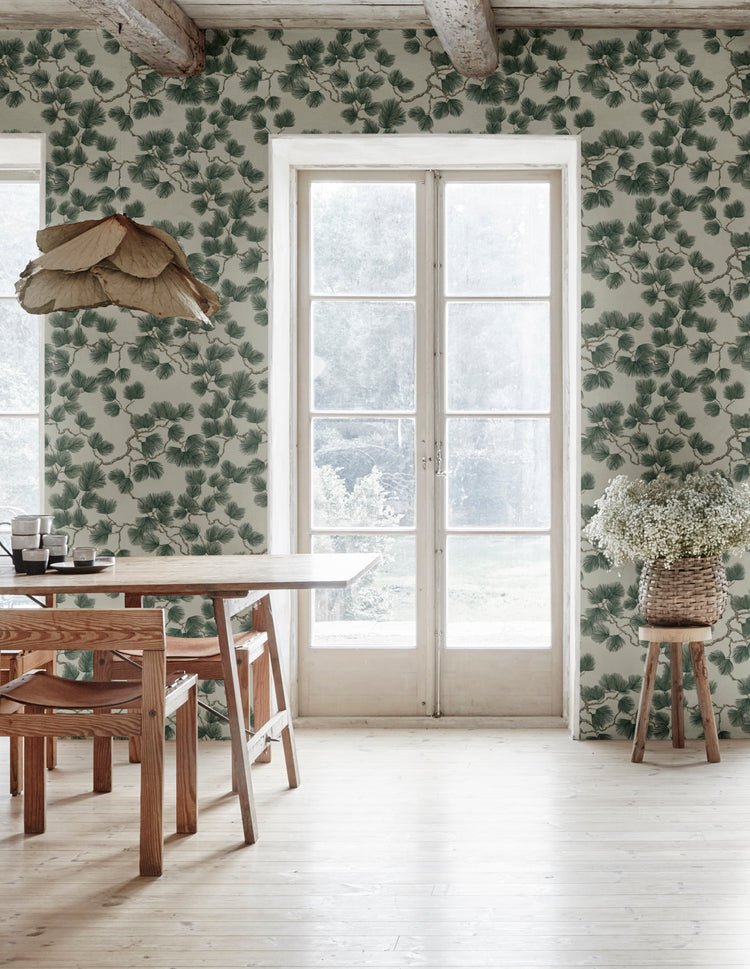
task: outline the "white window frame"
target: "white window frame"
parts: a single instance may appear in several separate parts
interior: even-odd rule
[[[39,183],[39,227],[46,225],[45,206],[45,173],[46,137],[42,134],[10,134],[0,133],[0,182],[34,181]],[[44,316],[37,316],[39,342],[38,397],[39,405],[36,414],[39,425],[39,487],[40,503],[38,508],[24,509],[30,513],[42,512],[45,506],[44,450],[45,436],[44,420],[45,410],[44,377],[45,323]],[[34,412],[16,413],[0,409],[0,418],[18,417],[30,418],[35,416]],[[0,302],[15,302],[15,296],[0,296]],[[39,253],[29,252],[28,257],[29,261]],[[4,526],[3,531],[9,530]]]
[[[580,391],[580,139],[571,136],[407,135],[275,135],[270,142],[270,199],[271,227],[269,359],[269,463],[268,550],[274,554],[295,550],[297,537],[297,501],[296,350],[297,174],[300,170],[375,169],[525,170],[552,169],[560,170],[563,216],[563,294],[562,298],[563,410],[563,583],[564,587],[563,660],[565,667],[563,708],[573,736],[578,737],[578,719],[575,701],[578,691],[580,592],[579,573]],[[284,597],[276,604],[282,647],[291,674],[293,709],[296,709],[296,649],[291,648],[296,633],[290,595]]]

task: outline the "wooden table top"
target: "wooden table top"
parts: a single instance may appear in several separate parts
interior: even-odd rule
[[[344,588],[350,585],[379,561],[379,555],[367,553],[317,553],[313,554],[128,557],[118,557],[113,568],[94,574],[59,573],[50,571],[42,575],[15,574],[10,558],[0,556],[0,595],[91,594],[113,592],[147,595],[201,595],[236,598],[244,596],[251,590],[295,590],[319,588]]]

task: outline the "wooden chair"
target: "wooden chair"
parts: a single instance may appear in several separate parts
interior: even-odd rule
[[[34,667],[42,667],[53,673],[56,660],[55,652],[36,653],[31,657],[26,657],[19,649],[0,653],[0,687]],[[9,790],[11,795],[15,796],[20,794],[22,790],[23,757],[23,745],[21,737],[11,737],[9,756]],[[46,746],[46,758],[48,770],[56,767],[56,738],[49,737]],[[39,604],[51,608],[56,605],[56,596],[52,594],[42,597],[44,601],[36,600]]]
[[[255,629],[233,637],[237,664],[244,726],[249,732],[252,708],[255,725],[265,724],[270,718],[270,663],[268,647],[268,632]],[[222,664],[218,637],[183,638],[166,636],[166,667],[168,675],[180,671],[196,675],[199,680],[209,680],[224,681],[224,672]],[[123,651],[124,656],[113,660],[112,667],[112,677],[124,679],[137,679],[140,674],[133,660],[139,661],[137,651]],[[130,762],[139,762],[138,737],[130,739]],[[256,757],[257,762],[268,762],[272,758],[269,744]],[[256,604],[267,596],[265,592],[249,596],[249,604]],[[251,669],[253,702],[251,709],[250,694]],[[233,775],[233,789],[236,790],[236,781]]]
[[[94,736],[94,791],[111,790],[111,739],[115,736],[139,737],[142,745],[140,829],[140,874],[160,876],[163,852],[164,718],[177,710],[177,832],[190,833],[197,831],[197,739],[196,676],[183,675],[167,684],[163,611],[56,610],[6,610],[0,618],[0,650],[21,650],[27,653],[66,650],[94,650],[95,681],[66,680],[42,670],[28,671],[0,688],[0,736],[24,738],[24,828],[27,833],[43,833],[46,826],[46,773],[44,767],[44,738],[50,736]],[[142,654],[143,680],[119,682],[96,676],[97,664],[106,667],[113,650],[138,649]],[[60,713],[56,710],[76,710],[88,712]]]
[[[32,654],[27,654],[17,650],[0,653],[0,687],[4,686],[14,679],[35,668],[44,668],[50,673],[54,672],[55,653],[49,650]],[[16,796],[22,792],[23,746],[22,738],[11,736],[10,740],[9,759],[9,790],[11,795]],[[48,769],[56,767],[56,751],[55,738],[48,738],[46,748],[46,761]]]

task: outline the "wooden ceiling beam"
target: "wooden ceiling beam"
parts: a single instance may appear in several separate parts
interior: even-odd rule
[[[173,77],[195,76],[203,72],[205,64],[204,33],[174,0],[70,0],[74,5],[118,39],[122,46],[140,58],[151,68],[164,76]]]
[[[493,73],[498,65],[498,37],[491,0],[424,0],[424,5],[431,22],[456,71],[467,77],[483,78]]]
[[[496,26],[505,30],[516,28],[675,29],[750,29],[750,0],[493,0]],[[182,9],[200,28],[239,29],[374,29],[423,28],[431,25],[422,0],[178,0]],[[60,28],[92,28],[97,26],[91,11],[102,4],[79,0],[80,10],[69,0],[15,0],[4,3],[0,0],[0,29],[25,30]],[[109,30],[118,31],[113,17],[104,27]]]

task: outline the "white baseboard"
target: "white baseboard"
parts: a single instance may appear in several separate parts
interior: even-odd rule
[[[479,716],[457,717],[374,717],[301,717],[294,720],[294,726],[307,729],[325,728],[371,727],[376,728],[451,729],[567,729],[568,725],[566,719],[559,717],[484,717]]]

